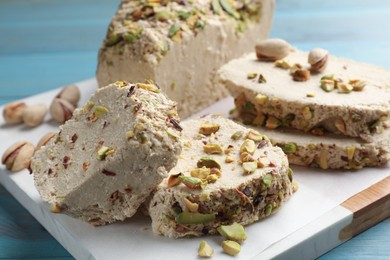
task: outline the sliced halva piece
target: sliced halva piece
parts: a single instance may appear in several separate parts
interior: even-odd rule
[[[294,81],[288,69],[279,68],[272,62],[257,61],[256,55],[252,53],[230,62],[222,67],[219,72],[220,79],[228,88],[235,99],[235,103],[241,119],[256,125],[264,125],[268,128],[276,128],[280,126],[287,126],[316,134],[324,130],[334,133],[355,137],[359,137],[370,142],[374,134],[380,134],[387,127],[386,122],[390,109],[390,74],[385,70],[371,65],[329,55],[327,68],[321,73],[311,75],[309,80],[302,82]],[[308,53],[296,50],[290,53],[284,60],[291,64],[299,64],[305,69],[309,68],[307,61]],[[354,83],[358,82],[363,89],[354,92],[350,89]],[[331,85],[321,87],[321,79],[329,79]],[[341,90],[341,81],[346,88]],[[259,80],[260,74],[266,79]],[[336,86],[340,87],[332,90]]]
[[[382,134],[374,136],[373,140],[369,143],[365,142],[358,138],[347,137],[328,133],[321,136],[316,136],[302,132],[297,130],[280,128],[278,129],[268,129],[264,127],[255,127],[254,130],[259,131],[270,139],[271,143],[282,148],[287,155],[290,164],[314,167],[318,167],[324,169],[352,169],[356,170],[365,167],[374,167],[386,164],[390,159],[390,129],[386,129]]]
[[[217,228],[221,225],[231,224],[235,222],[246,225],[268,216],[276,211],[292,195],[292,173],[286,156],[280,148],[274,146],[259,133],[239,125],[230,120],[215,116],[209,116],[183,123],[183,150],[176,166],[170,172],[170,176],[159,185],[149,204],[149,211],[152,221],[152,226],[155,233],[174,238],[189,236],[198,236],[217,233]]]
[[[255,0],[245,1],[239,0],[227,1],[223,0],[175,1],[127,1],[123,0],[108,29],[107,35],[99,52],[99,62],[96,74],[100,87],[117,80],[140,81],[147,79],[152,79],[162,86],[165,93],[172,99],[178,102],[179,115],[183,118],[192,114],[211,104],[220,98],[227,95],[226,89],[222,86],[216,84],[215,75],[217,69],[231,59],[236,58],[243,54],[253,46],[257,40],[266,38],[271,28],[274,6],[274,0]]]
[[[51,203],[57,209],[95,225],[102,225],[124,219],[133,215],[139,206],[156,186],[160,183],[170,170],[175,165],[181,149],[179,138],[181,129],[177,122],[176,104],[165,97],[157,86],[153,84],[129,84],[125,82],[116,82],[98,90],[91,98],[84,107],[75,110],[73,117],[60,127],[60,132],[55,136],[41,149],[37,151],[32,160],[31,167],[34,174],[35,185],[44,201]]]

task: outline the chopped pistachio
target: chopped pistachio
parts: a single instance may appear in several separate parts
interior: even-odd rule
[[[235,161],[235,159],[234,158],[230,156],[226,156],[225,161],[226,163],[230,163]]]
[[[285,69],[290,69],[292,65],[286,60],[282,59],[284,60],[276,60],[274,64],[275,67]]]
[[[306,81],[310,79],[310,71],[305,69],[296,69],[292,74],[293,80],[296,81],[301,82]]]
[[[252,79],[256,78],[258,74],[256,73],[248,73],[247,75],[247,79]]]
[[[244,162],[242,165],[243,168],[246,173],[250,173],[254,172],[257,168],[257,162]]]
[[[247,235],[246,232],[244,228],[241,224],[234,222],[233,224],[229,225],[221,225],[221,226],[217,228],[217,231],[224,237],[229,240],[233,240],[234,241],[239,242],[243,241],[247,239]]]
[[[246,99],[245,93],[242,92],[241,94],[234,99],[234,103],[236,107],[240,107],[245,103]]]
[[[265,208],[265,216],[267,216],[271,215],[273,208],[272,204],[267,204]]]
[[[313,116],[313,114],[310,108],[310,107],[307,106],[303,108],[301,112],[304,119],[307,120],[311,119]]]
[[[271,174],[266,174],[265,176],[264,174],[263,181],[264,185],[267,187],[269,187],[271,185],[272,181],[273,178]]]
[[[89,111],[90,110],[94,107],[95,103],[94,105],[94,102],[88,100],[86,103],[85,108],[85,109]]]
[[[234,256],[238,254],[241,250],[241,246],[237,242],[228,240],[222,242],[222,247],[223,251],[229,255]]]
[[[274,129],[280,126],[281,125],[281,121],[278,119],[272,116],[271,116],[266,120],[266,124],[265,127],[270,129]]]
[[[144,89],[152,92],[159,93],[160,91],[160,89],[154,84],[138,83],[136,83],[136,87]]]
[[[298,186],[298,181],[297,183],[294,179],[292,182],[293,190],[294,194],[298,189],[299,185]]]
[[[222,9],[220,5],[219,0],[213,0],[211,1],[213,12],[218,15],[222,14]]]
[[[188,198],[183,198],[183,202],[187,209],[191,212],[197,212],[199,208],[199,204],[191,202]]]
[[[322,149],[320,152],[319,165],[321,169],[328,169],[328,150],[326,149]]]
[[[268,96],[261,94],[257,94],[255,98],[256,103],[262,105],[267,101],[268,101]]]
[[[130,132],[129,130],[126,134],[126,136],[128,140],[134,137],[135,136],[134,132],[130,130]]]
[[[349,83],[352,87],[354,92],[355,91],[362,91],[366,85],[366,82],[361,80],[351,80],[350,79]]]
[[[224,151],[225,154],[228,154],[234,151],[234,147],[231,145],[229,145]]]
[[[98,151],[97,159],[99,160],[103,160],[105,159],[107,155],[110,150],[110,148],[105,146],[102,146]]]
[[[108,36],[106,40],[105,41],[105,45],[108,47],[112,46],[116,44],[122,40],[121,36],[116,34],[111,34],[113,35]]]
[[[204,152],[208,153],[209,154],[223,154],[223,150],[221,146],[217,144],[208,144],[203,146]]]
[[[297,151],[297,145],[295,143],[291,142],[290,142],[286,144],[282,147],[282,150],[286,153],[293,153]]]
[[[293,170],[290,168],[288,168],[287,175],[288,173],[288,177],[291,183],[293,180]]]
[[[335,126],[338,131],[344,134],[346,131],[346,126],[344,120],[340,118],[339,118],[335,120]]]
[[[179,24],[175,24],[171,26],[168,32],[168,37],[172,38],[174,36],[178,33],[181,28],[181,25]]]
[[[240,159],[241,163],[247,162],[251,162],[255,161],[255,160],[252,155],[246,152],[244,152],[240,154]]]
[[[250,153],[248,154],[252,154],[254,153],[256,149],[256,145],[254,141],[249,139],[246,139],[243,143],[240,148],[240,154],[244,153],[245,152]]]
[[[341,82],[339,82],[338,84],[337,82],[338,93],[345,94],[352,92],[353,88],[350,84],[345,83]]]
[[[255,109],[255,105],[251,102],[250,101],[246,101],[243,106],[243,108],[244,110],[249,112],[254,110]]]
[[[190,175],[193,177],[198,178],[203,180],[207,178],[210,174],[210,168],[202,167],[203,168],[198,168],[191,170]]]
[[[97,105],[96,107],[95,105],[94,114],[97,118],[98,119],[102,117],[109,111],[108,108],[105,107],[100,105]]]
[[[207,182],[209,183],[213,183],[217,181],[220,177],[219,177],[215,174],[211,174],[213,175],[209,175],[206,179]]]
[[[197,163],[197,167],[200,168],[204,167],[209,168],[214,168],[221,169],[221,165],[216,159],[209,157],[202,157]]]
[[[225,11],[230,15],[234,17],[234,18],[238,20],[241,16],[240,15],[230,3],[228,0],[219,0],[220,4]]]
[[[168,178],[168,179],[167,183],[168,187],[173,187],[179,185],[181,183],[181,179],[179,177],[184,175],[181,173],[177,173],[179,174],[171,174]]]
[[[254,130],[251,129],[251,131],[250,129],[247,135],[247,139],[250,139],[256,142],[263,140],[263,135],[262,135],[258,132]]]
[[[334,75],[332,74],[327,74],[329,75],[325,75],[321,77],[321,81],[324,80],[331,80],[333,83],[334,77]]]
[[[260,113],[261,114],[258,114],[254,120],[252,122],[253,125],[258,126],[263,126],[266,121],[266,117],[265,115]]]
[[[202,224],[210,222],[215,220],[215,214],[204,214],[196,212],[182,212],[176,216],[176,219],[177,223],[182,224]]]
[[[211,135],[213,133],[217,132],[219,130],[220,126],[219,124],[205,124],[201,125],[201,126],[199,130],[199,133],[206,135]]]
[[[352,160],[354,156],[355,150],[356,150],[355,146],[350,146],[346,148],[347,152],[347,154],[348,160]]]
[[[258,79],[258,83],[266,83],[267,81],[265,77],[264,78],[263,74],[260,74]]]
[[[210,245],[204,240],[203,239],[200,243],[198,251],[198,256],[201,257],[212,257],[214,252]],[[215,0],[216,1],[218,2],[219,1]]]
[[[62,207],[56,203],[55,203],[51,205],[50,210],[52,213],[58,213],[62,212]]]
[[[141,140],[142,145],[143,144],[146,143],[149,139],[145,132],[141,132],[139,135],[139,136]]]
[[[178,140],[180,139],[180,136],[175,133],[174,131],[169,128],[166,130],[166,131],[169,137],[173,139]]]
[[[333,80],[330,80],[324,79],[320,81],[320,86],[324,91],[328,92],[332,91],[335,87],[335,84]]]
[[[231,139],[236,140],[237,140],[242,136],[244,132],[242,131],[236,131],[231,137]]]
[[[201,179],[193,177],[185,176],[181,175],[183,176],[179,176],[179,177],[184,185],[191,189],[203,189],[204,187],[202,182]]]
[[[166,11],[161,11],[157,13],[156,12],[155,18],[159,21],[165,22],[169,20],[172,16],[172,14],[170,12]]]
[[[257,167],[259,168],[263,168],[267,166],[269,166],[270,162],[270,160],[268,158],[264,157],[263,158],[259,158],[257,161]]]
[[[311,150],[315,150],[316,149],[316,145],[314,144],[308,144],[308,148]]]
[[[315,97],[315,93],[308,93],[307,92],[306,97],[310,97],[311,98]]]

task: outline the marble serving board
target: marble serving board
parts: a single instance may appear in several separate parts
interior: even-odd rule
[[[299,189],[280,211],[266,219],[253,224],[247,227],[248,238],[242,245],[242,251],[234,259],[268,259],[274,257],[281,259],[307,259],[319,256],[357,234],[389,216],[390,212],[390,176],[389,165],[381,168],[366,169],[359,171],[327,171],[297,167],[293,167],[294,177],[299,183]],[[220,245],[223,239],[218,236],[174,240],[153,234],[149,218],[141,214],[123,222],[101,227],[95,227],[62,214],[51,213],[48,205],[41,200],[33,184],[33,176],[26,170],[16,173],[9,173],[2,164],[0,168],[0,183],[48,230],[76,259],[197,259],[197,251],[200,241],[204,239],[214,248],[214,259],[232,259],[223,253]],[[13,142],[24,140],[36,143],[45,133],[58,130],[58,125],[47,116],[45,123],[35,128],[29,128],[22,125],[10,127],[0,120],[1,155]],[[233,105],[233,98],[229,97],[216,103],[193,116],[195,117],[210,113],[226,115]],[[97,87],[95,78],[77,83],[82,93],[81,104],[85,102]],[[45,103],[49,105],[59,89],[24,99],[27,104]]]

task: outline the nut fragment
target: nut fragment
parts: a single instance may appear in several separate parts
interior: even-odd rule
[[[255,98],[256,103],[262,105],[268,100],[268,96],[261,94],[257,94]]]
[[[59,213],[63,211],[61,210],[63,210],[61,206],[56,203],[52,204],[50,207],[50,211],[53,213]]]
[[[191,170],[190,174],[192,178],[193,177],[198,178],[203,180],[207,179],[207,178],[210,174],[210,168],[202,167],[203,168],[198,168]]]
[[[320,86],[324,91],[328,92],[332,91],[335,87],[335,84],[333,80],[323,79],[320,82]]]
[[[351,80],[350,79],[349,83],[352,87],[354,92],[355,91],[362,91],[366,85],[366,82],[361,80]]]
[[[240,224],[236,222],[232,223],[234,224],[228,225],[221,225],[221,226],[217,228],[217,231],[224,237],[229,240],[233,240],[234,241],[239,242],[243,241],[247,239],[247,235],[244,227]]]
[[[138,83],[136,83],[136,87],[144,89],[152,92],[159,93],[160,91],[160,89],[154,84]]]
[[[257,58],[262,61],[274,61],[282,59],[287,56],[292,48],[289,43],[284,40],[280,39],[268,39],[260,42],[255,46]]]
[[[66,100],[55,98],[51,104],[50,109],[50,113],[53,119],[59,123],[63,123],[71,118],[73,114],[74,109],[75,109],[74,105],[73,105]]]
[[[42,104],[35,104],[37,105],[32,105],[27,107],[23,112],[23,120],[25,124],[31,127],[34,127],[42,123],[47,113],[48,109],[46,105]]]
[[[352,160],[354,156],[356,148],[354,147],[356,146],[350,146],[346,148],[348,160]]]
[[[223,154],[223,150],[221,146],[217,144],[208,144],[203,146],[204,152],[208,153],[209,154]]]
[[[179,174],[171,174],[168,178],[167,183],[168,187],[173,187],[179,185],[181,183],[181,179],[179,177],[184,175],[181,173],[177,173]]]
[[[298,69],[293,72],[292,73],[293,80],[296,81],[301,82],[306,81],[310,79],[310,71],[305,69]]]
[[[229,255],[233,256],[237,255],[240,251],[241,249],[240,244],[234,241],[227,240],[222,242],[222,247],[223,251]]]
[[[29,167],[30,161],[35,149],[33,144],[30,143],[25,141],[20,141],[10,146],[4,153],[2,157],[2,164],[6,166],[6,169],[12,171],[12,172],[16,172]]]
[[[219,130],[220,126],[219,124],[205,124],[201,125],[201,126],[199,130],[199,133],[206,135],[211,135],[213,133],[217,132]]]
[[[191,202],[189,199],[185,198],[183,198],[183,202],[187,209],[191,212],[197,212],[199,207],[199,204]]]
[[[24,102],[13,102],[6,105],[3,110],[3,115],[4,121],[8,124],[15,124],[22,123],[23,121],[23,117],[22,119],[23,112],[27,106],[26,105]]]
[[[236,140],[237,140],[243,135],[243,131],[238,131],[234,133],[231,137],[231,139]]]
[[[202,157],[197,163],[197,167],[200,168],[204,167],[209,168],[214,168],[221,169],[221,165],[216,159],[209,157]]]
[[[304,119],[307,120],[311,119],[313,116],[313,114],[310,108],[311,107],[305,106],[307,107],[303,107],[301,112]]]
[[[337,85],[338,93],[344,94],[348,94],[348,93],[352,92],[353,88],[353,86],[349,84],[342,82],[337,82]]]
[[[257,168],[257,162],[244,162],[242,165],[243,168],[246,173],[250,173],[254,172]]]
[[[56,134],[55,132],[52,132],[45,134],[39,141],[37,145],[36,150],[39,150],[41,147],[46,145]]]
[[[281,125],[281,121],[278,119],[272,116],[270,116],[266,121],[265,127],[270,129],[274,129],[280,126]]]
[[[244,153],[245,152],[250,153],[248,154],[253,154],[255,152],[256,146],[255,142],[253,140],[247,139],[243,142],[243,143],[240,148],[240,154]]]
[[[346,126],[344,120],[340,118],[339,118],[335,120],[335,126],[339,132],[343,133],[343,135],[346,131]]]
[[[202,240],[199,246],[198,252],[198,256],[203,257],[209,257],[213,256],[214,251],[213,250],[208,244],[205,240]]]
[[[327,67],[328,61],[328,57],[329,55],[327,50],[320,48],[315,48],[311,50],[308,56],[308,62],[311,66],[311,71],[317,73],[322,72]]]
[[[247,135],[247,138],[252,140],[256,142],[263,140],[263,135],[256,131],[251,129],[251,131],[250,129]]]
[[[56,97],[57,98],[61,99],[66,100],[70,103],[76,107],[80,99],[80,93],[79,88],[75,85],[70,85],[63,88]]]
[[[321,169],[328,169],[328,154],[329,154],[327,149],[322,149],[320,152],[319,165]]]
[[[292,67],[291,63],[284,59],[282,60],[276,60],[274,64],[275,67],[285,69],[290,69]]]

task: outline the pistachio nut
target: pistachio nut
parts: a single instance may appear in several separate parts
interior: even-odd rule
[[[285,69],[290,69],[292,66],[290,62],[284,59],[282,60],[276,60],[274,64],[275,67]]]
[[[205,167],[208,168],[214,168],[221,169],[221,164],[216,159],[209,157],[202,157],[199,161],[198,159],[197,166],[199,168]]]
[[[4,106],[3,112],[3,116],[4,120],[7,124],[15,124],[22,123],[23,121],[23,117],[22,119],[23,112],[27,106],[26,105],[24,102],[13,102]]]
[[[24,141],[20,141],[10,146],[4,153],[2,157],[2,164],[6,166],[6,169],[12,171],[12,172],[16,172],[29,167],[31,157],[33,156],[35,150],[34,145],[28,142]]]
[[[294,81],[301,82],[306,81],[310,79],[310,71],[305,69],[298,69],[291,73]]]
[[[262,94],[258,94],[255,96],[255,100],[257,104],[262,105],[267,101],[268,101],[268,96]]]
[[[182,173],[177,173],[179,174],[171,174],[168,178],[167,183],[168,187],[173,187],[179,185],[181,182],[180,176],[184,176],[183,175]]]
[[[362,91],[366,85],[366,82],[361,80],[351,80],[350,79],[349,83],[352,87],[354,92],[355,91]]]
[[[311,66],[311,71],[315,73],[318,73],[324,71],[327,66],[328,62],[328,58],[329,54],[327,50],[320,48],[313,48],[309,53],[308,58],[308,62]]]
[[[219,130],[220,126],[219,124],[205,124],[201,125],[201,126],[199,130],[199,133],[206,135],[211,135],[213,133],[217,132]]]
[[[211,246],[204,240],[202,240],[199,246],[198,252],[198,256],[201,257],[212,257],[214,252]]]
[[[290,52],[292,48],[290,44],[284,40],[274,38],[276,39],[269,39],[258,42],[255,47],[256,53],[258,60],[265,61],[274,61],[282,59],[286,57]]]
[[[336,87],[337,85],[338,93],[345,94],[347,94],[351,92],[352,92],[353,88],[353,86],[349,84],[342,82],[337,82]]]
[[[245,152],[250,153],[248,154],[252,154],[254,153],[256,149],[256,145],[254,141],[250,139],[246,139],[243,143],[240,148],[240,154],[244,153]]]
[[[80,93],[79,88],[75,85],[68,85],[61,90],[56,97],[57,98],[61,99],[66,100],[70,103],[76,107],[80,99]]]
[[[46,134],[45,134],[39,141],[37,145],[36,150],[39,150],[41,147],[46,145],[56,134],[55,132],[50,132]]]
[[[241,250],[241,248],[240,244],[234,241],[228,240],[222,242],[222,247],[223,251],[229,255],[234,256],[238,254]]]
[[[223,154],[223,150],[221,146],[218,144],[207,144],[203,146],[204,152],[210,154]]]
[[[236,140],[237,140],[243,135],[243,131],[236,131],[231,137],[231,139]]]
[[[211,213],[209,214],[204,214],[196,212],[187,212],[186,211],[179,213],[176,217],[176,219],[177,223],[182,224],[202,224],[210,222],[215,220],[216,215]]]
[[[335,126],[338,131],[344,134],[345,134],[346,130],[346,126],[344,120],[340,118],[339,118],[335,120]]]
[[[247,139],[250,139],[256,142],[263,140],[263,135],[256,131],[251,129],[251,131],[250,129],[247,135]]]
[[[190,174],[192,178],[193,177],[198,178],[204,180],[210,175],[210,168],[202,167],[203,168],[198,168],[191,170]]]
[[[243,241],[247,239],[247,235],[245,229],[241,224],[234,222],[233,224],[229,225],[221,225],[221,226],[217,228],[217,231],[224,237],[229,240],[233,240],[234,241],[239,242]]]
[[[278,119],[272,116],[270,116],[266,121],[265,127],[270,129],[274,129],[277,128],[281,125],[281,121]]]
[[[332,91],[335,87],[335,84],[333,80],[326,79],[322,79],[320,82],[320,86],[324,91],[328,92]]]
[[[257,162],[245,162],[242,164],[243,170],[244,168],[245,173],[250,173],[254,172],[257,168],[258,165]]]
[[[27,107],[23,112],[23,122],[27,125],[31,127],[35,127],[43,122],[48,110],[47,106],[44,104],[35,104],[37,105],[32,105]]]
[[[187,211],[193,212],[197,212],[199,207],[199,204],[192,202],[187,198],[183,198],[183,202],[186,207],[189,210]]]
[[[62,99],[55,98],[51,104],[50,109],[50,113],[53,119],[59,123],[63,123],[71,118],[75,109],[74,105],[72,105],[69,101]]]

